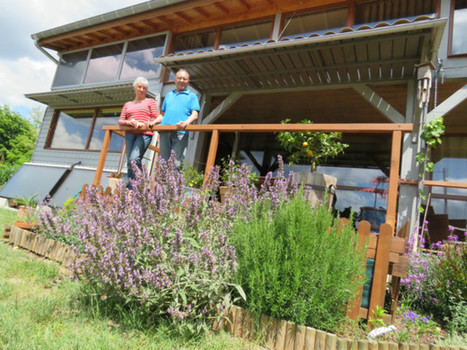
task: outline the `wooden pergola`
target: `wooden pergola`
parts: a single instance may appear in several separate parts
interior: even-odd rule
[[[405,123],[366,123],[362,124],[351,123],[347,124],[225,124],[191,125],[187,126],[186,131],[203,132],[211,132],[211,138],[205,170],[205,179],[214,165],[219,143],[219,136],[221,132],[258,133],[272,133],[284,131],[295,132],[336,132],[360,134],[392,134],[392,139],[388,194],[386,218],[386,222],[395,230],[397,200],[398,196],[399,177],[401,156],[402,134],[412,132],[413,128],[413,124]],[[100,184],[111,138],[113,133],[117,133],[121,134],[134,128],[115,126],[102,126],[105,131],[105,135],[93,182],[93,186],[99,186]],[[151,128],[155,131],[176,131],[176,126],[158,125]]]

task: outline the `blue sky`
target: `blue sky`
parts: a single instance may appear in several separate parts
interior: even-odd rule
[[[87,0],[64,1],[52,0],[18,0],[14,1],[0,0],[0,57],[0,105],[8,105],[11,109],[25,117],[29,117],[30,112],[34,109],[46,110],[44,105],[28,99],[23,94],[50,91],[51,84],[55,70],[55,64],[35,47],[31,35],[39,32],[129,6],[144,2],[140,0],[101,0],[97,1]]]

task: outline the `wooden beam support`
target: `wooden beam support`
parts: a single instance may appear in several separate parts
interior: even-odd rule
[[[227,110],[239,99],[243,96],[243,93],[237,92],[233,93],[232,93],[226,97],[223,102],[219,105],[210,113],[204,118],[203,119],[203,124],[212,124]]]
[[[351,86],[364,98],[371,104],[376,108],[390,121],[396,123],[404,123],[406,118],[401,114],[388,103],[381,97],[365,84],[356,84]]]
[[[434,109],[430,111],[427,115],[427,122],[430,122],[434,118],[439,116],[443,116],[450,112],[450,111],[456,107],[466,99],[467,99],[467,84],[458,90]]]

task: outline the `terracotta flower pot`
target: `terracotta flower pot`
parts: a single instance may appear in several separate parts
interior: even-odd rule
[[[19,228],[22,229],[32,231],[38,228],[39,226],[39,224],[34,222],[33,223],[29,223],[24,221],[15,221],[14,224],[14,226]]]

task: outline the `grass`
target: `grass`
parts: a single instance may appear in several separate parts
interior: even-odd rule
[[[210,333],[200,339],[188,340],[172,335],[170,328],[163,325],[144,330],[123,326],[116,321],[82,305],[80,295],[81,287],[79,282],[71,280],[67,271],[58,264],[38,257],[21,249],[14,248],[0,241],[0,349],[127,349],[257,349],[261,348],[254,344],[245,342],[224,332]],[[4,224],[12,224],[16,219],[16,212],[0,208],[0,227],[3,231]]]

